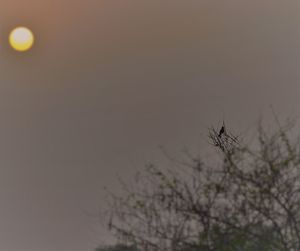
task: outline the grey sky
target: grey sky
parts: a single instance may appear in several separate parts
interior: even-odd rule
[[[281,116],[299,116],[300,22],[300,4],[298,0],[244,0],[121,0],[42,0],[0,0],[0,170],[0,250],[14,251],[19,250],[41,251],[92,250],[101,240],[105,241],[107,236],[98,225],[96,218],[88,217],[84,212],[96,213],[103,205],[103,186],[116,187],[116,173],[126,178],[134,168],[142,167],[145,162],[161,158],[156,145],[162,144],[173,150],[180,150],[184,145],[199,151],[205,140],[207,126],[220,124],[224,115],[232,128],[242,131],[254,125],[259,115],[268,111],[270,103]],[[29,53],[19,54],[12,51],[6,43],[9,30],[19,24],[29,26],[37,36],[36,46]]]

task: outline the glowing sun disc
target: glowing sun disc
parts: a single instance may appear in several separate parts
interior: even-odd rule
[[[12,48],[18,51],[22,51],[21,52],[29,50],[32,46],[34,42],[34,36],[30,29],[29,29],[25,27],[18,27],[11,31],[11,32],[9,36],[9,42]]]

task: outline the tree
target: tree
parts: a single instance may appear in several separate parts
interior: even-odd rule
[[[257,139],[252,146],[243,143],[225,130],[222,134],[213,128],[209,132],[210,141],[217,151],[213,164],[185,153],[186,161],[180,161],[172,159],[173,166],[169,168],[160,167],[150,164],[146,166],[145,172],[136,175],[135,185],[121,184],[127,196],[119,196],[110,193],[108,227],[122,242],[134,245],[141,251],[214,251],[228,251],[241,250],[245,251],[260,250],[285,251],[300,251],[300,160],[299,141],[289,138],[295,123],[289,122],[284,126],[278,125],[278,130],[268,132],[260,125],[258,129]]]
[[[99,247],[94,251],[137,251],[137,248],[136,247],[131,245],[130,246],[126,245],[118,244],[117,245],[111,246],[105,246]]]

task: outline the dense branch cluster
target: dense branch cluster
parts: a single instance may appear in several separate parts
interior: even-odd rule
[[[242,144],[232,135],[227,133],[221,136],[212,128],[209,133],[209,137],[212,143],[221,153],[220,161],[214,165],[208,164],[199,158],[188,157],[188,161],[174,161],[174,165],[169,168],[163,168],[153,165],[148,165],[143,173],[137,175],[134,186],[122,184],[127,196],[110,195],[109,216],[109,229],[124,243],[135,245],[140,251],[182,251],[189,250],[210,251],[257,250],[288,251],[300,251],[300,157],[299,142],[288,138],[291,127],[289,123],[286,127],[281,127],[273,133],[264,131],[263,127],[259,127],[257,140],[252,147]]]

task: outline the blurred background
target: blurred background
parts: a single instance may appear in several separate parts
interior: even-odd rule
[[[134,171],[141,168],[149,161],[159,161],[162,157],[157,145],[162,145],[174,152],[186,147],[197,153],[206,146],[207,128],[212,125],[220,127],[224,118],[228,126],[240,134],[255,126],[259,117],[271,113],[270,104],[281,118],[299,116],[300,22],[300,2],[296,0],[254,0],[250,1],[232,0],[225,1],[211,0],[122,0],[50,0],[0,0],[0,220],[0,250],[15,251],[20,250],[41,251],[92,250],[101,243],[110,243],[112,239],[102,226],[97,214],[105,206],[103,186],[113,190],[118,187],[117,175],[128,181]],[[36,43],[30,52],[18,53],[9,48],[7,38],[10,30],[19,25],[27,26],[35,33]]]

